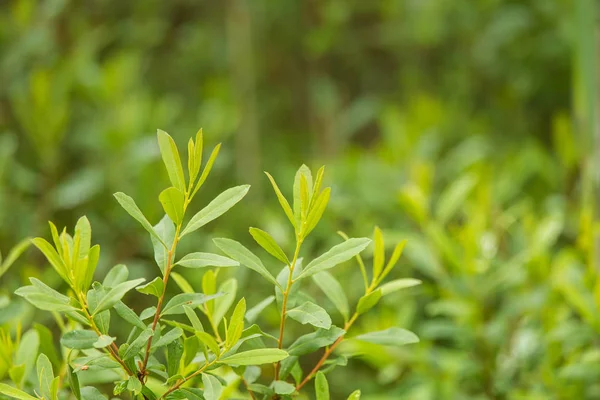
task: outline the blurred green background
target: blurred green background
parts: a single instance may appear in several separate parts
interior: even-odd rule
[[[111,194],[121,190],[132,196],[153,224],[163,215],[156,196],[168,183],[155,140],[156,128],[167,130],[181,146],[202,126],[207,148],[223,141],[221,153],[196,210],[226,187],[249,182],[253,187],[243,203],[182,245],[185,249],[216,251],[209,239],[223,234],[251,246],[248,225],[267,229],[287,250],[294,239],[262,170],[270,171],[289,195],[295,170],[304,162],[312,168],[327,164],[326,180],[333,188],[329,210],[307,245],[314,254],[339,241],[334,232],[340,228],[355,236],[370,236],[375,224],[383,229],[390,247],[398,240],[409,239],[397,276],[422,278],[424,285],[387,297],[379,309],[364,316],[355,328],[401,326],[418,333],[422,342],[397,351],[373,346],[364,349],[365,355],[330,373],[333,399],[348,395],[348,385],[363,390],[365,399],[600,399],[600,286],[597,282],[597,177],[600,166],[595,135],[598,125],[598,3],[593,0],[312,0],[142,1],[6,0],[0,3],[0,249],[5,253],[24,236],[48,236],[47,220],[70,227],[85,213],[102,248],[98,278],[116,263],[126,263],[136,276],[156,276],[149,237],[115,202]],[[29,250],[0,281],[0,293],[6,298],[31,275],[59,286],[59,280],[37,251]],[[0,324],[42,322],[52,327],[53,318],[16,300],[7,305],[1,300]],[[349,262],[335,272],[356,302],[362,285],[358,267]],[[246,272],[238,269],[243,292],[252,304],[264,297]],[[262,322],[276,326],[276,310]],[[185,274],[199,288],[201,276]]]

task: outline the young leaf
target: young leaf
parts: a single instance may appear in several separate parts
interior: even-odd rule
[[[225,315],[233,303],[236,297],[237,289],[237,280],[232,278],[224,282],[220,286],[218,291],[225,294],[224,295],[214,300],[214,306],[212,312],[212,318],[215,325],[218,326]]]
[[[281,206],[292,225],[296,228],[296,223],[294,213],[291,208],[287,200],[283,195],[280,190],[273,177],[267,172],[265,172],[271,183]]]
[[[183,335],[183,331],[180,327],[176,327],[160,337],[157,341],[153,341],[152,345],[152,349],[161,348],[159,347],[165,346],[171,343],[176,340]]]
[[[192,324],[193,327],[195,331],[205,332],[204,331],[204,329],[200,321],[193,308],[190,307],[184,304],[183,308],[186,315]]]
[[[146,280],[143,278],[138,279],[124,282],[120,284],[109,290],[99,302],[96,308],[90,310],[94,315],[102,311],[110,308],[116,303],[129,291],[137,286]]]
[[[256,242],[265,250],[270,254],[285,264],[290,266],[290,262],[289,260],[279,245],[275,241],[270,234],[260,229],[251,227],[249,230],[250,233]]]
[[[294,216],[297,226],[300,226],[302,206],[302,175],[306,181],[305,184],[311,187],[312,191],[312,177],[310,169],[304,164],[297,170],[295,177],[293,188],[294,201],[293,204]],[[307,193],[305,193],[307,197],[311,196]]]
[[[215,161],[218,155],[221,145],[217,144],[213,150],[205,166],[200,178],[197,183],[191,197],[195,197],[194,196],[204,183],[211,171]]]
[[[226,334],[226,340],[225,347],[228,349],[236,343],[240,338],[244,329],[244,317],[246,310],[246,302],[244,297],[237,304],[231,317],[230,323],[227,329]]]
[[[190,141],[193,145],[193,153],[192,149],[188,149],[188,153],[190,157],[193,161],[189,172],[190,174],[190,185],[194,182],[200,171],[202,163],[203,141],[203,136],[202,129],[199,129],[196,135],[196,139],[195,144],[190,138]]]
[[[302,221],[306,221],[307,216],[310,204],[310,198],[307,180],[305,175],[301,175],[300,180],[300,201],[301,213],[300,213]]]
[[[237,261],[231,259],[220,255],[210,253],[194,252],[196,253],[191,253],[185,256],[175,264],[190,268],[218,267],[236,267],[240,265]]]
[[[331,188],[326,188],[317,196],[313,196],[317,198],[316,199],[307,217],[306,221],[306,225],[305,229],[304,236],[306,236],[316,227],[322,216],[328,204],[330,198]]]
[[[68,303],[70,302],[68,297],[62,295],[48,287],[49,291],[47,291],[37,286],[27,286],[19,288],[15,292],[15,294],[24,298],[30,303],[41,310],[49,311],[64,312],[74,311],[76,309]],[[32,282],[36,281],[43,285],[42,283],[31,277]]]
[[[380,288],[382,296],[407,288],[411,287],[416,286],[423,282],[417,279],[407,278],[399,279],[383,284]]]
[[[355,390],[357,391],[352,392],[348,398],[346,399],[349,400],[360,400],[361,395],[361,391],[359,390]]]
[[[240,243],[230,239],[220,238],[215,238],[213,241],[217,247],[230,257],[247,267],[262,275],[265,279],[277,286],[280,287],[279,283],[275,279],[266,268],[258,257]]]
[[[207,295],[200,293],[183,293],[175,296],[166,304],[161,313],[161,316],[173,314],[180,314],[184,313],[183,305],[186,305],[190,307],[195,307],[201,304],[203,304],[215,298],[220,297],[223,293],[219,293],[212,295]]]
[[[72,349],[89,349],[94,347],[94,343],[100,338],[95,332],[87,330],[74,330],[65,333],[60,340],[61,345],[67,348]]]
[[[314,204],[315,204],[316,196],[316,195],[320,193],[321,191],[322,182],[325,170],[325,166],[322,166],[318,171],[312,191],[313,196],[312,194],[311,209]]]
[[[197,175],[198,171],[195,170],[195,147],[194,142],[192,137],[188,141],[188,172],[189,180],[190,184],[193,184]]]
[[[143,214],[133,199],[129,196],[121,192],[116,192],[114,196],[122,207],[135,219],[154,237],[166,248],[168,247],[163,240],[154,230],[150,223]]]
[[[202,380],[204,388],[203,396],[205,400],[219,400],[222,392],[222,386],[220,382],[217,378],[212,375],[208,374],[202,374]]]
[[[42,238],[35,238],[30,241],[44,254],[44,255],[48,261],[55,270],[63,280],[70,284],[72,283],[68,275],[67,268],[63,261],[55,249],[51,245],[49,242]]]
[[[272,348],[260,349],[250,350],[234,354],[230,356],[221,359],[220,362],[229,365],[259,365],[278,362],[288,357],[288,353],[284,350]]]
[[[385,259],[385,248],[383,235],[381,230],[379,227],[375,227],[374,234],[374,238],[375,246],[373,262],[373,279],[376,280],[382,272]]]
[[[0,393],[12,398],[23,400],[38,400],[36,397],[32,396],[25,392],[3,383],[0,383]]]
[[[136,287],[136,290],[141,293],[156,296],[154,297],[160,298],[164,291],[164,285],[163,280],[157,277],[155,279],[148,283],[142,286]]]
[[[129,272],[127,268],[124,264],[118,264],[113,267],[107,274],[103,281],[102,285],[106,288],[112,288],[116,286],[121,283],[125,282],[128,278]]]
[[[271,295],[266,298],[250,309],[246,312],[246,319],[249,323],[253,323],[257,318],[260,313],[275,300],[275,296]]]
[[[220,349],[218,344],[214,338],[212,336],[205,332],[196,332],[195,334],[198,339],[207,347],[217,356],[221,355],[220,354]]]
[[[140,393],[142,389],[142,384],[136,376],[130,376],[127,382],[127,390],[131,391],[136,395],[140,394]]]
[[[18,258],[29,246],[32,243],[30,237],[22,240],[13,247],[12,247],[7,256],[3,261],[0,255],[0,277],[8,271],[8,270]],[[51,222],[49,223],[53,226]],[[53,229],[56,230],[56,228]]]
[[[194,291],[190,284],[189,283],[184,277],[180,275],[175,272],[172,272],[170,276],[172,277],[175,282],[179,287],[182,291],[184,293],[193,293]]]
[[[367,238],[353,238],[335,246],[328,251],[317,258],[307,265],[302,273],[297,279],[301,279],[334,267],[339,264],[348,260],[358,254],[368,246],[371,240]]]
[[[72,393],[73,393],[77,400],[81,400],[81,395],[79,381],[77,374],[76,374],[73,369],[69,364],[68,366],[68,370],[69,386]]]
[[[316,400],[330,400],[329,387],[326,377],[324,373],[320,371],[318,371],[315,378],[315,384]]]
[[[184,203],[185,199],[182,191],[174,187],[169,187],[161,192],[159,195],[159,200],[162,205],[164,210],[171,220],[178,224],[182,222],[184,215]]]
[[[419,343],[419,338],[414,333],[404,329],[393,327],[381,331],[371,332],[360,335],[354,338],[362,341],[387,346],[394,346],[399,347],[408,344]]]
[[[156,226],[154,226],[154,230],[158,236],[170,248],[172,247],[175,237],[175,227],[172,221],[166,213]],[[169,263],[169,249],[163,245],[158,239],[151,235],[154,252],[154,258],[163,275]]]
[[[287,311],[287,315],[291,318],[303,324],[310,324],[318,328],[330,329],[331,325],[331,318],[323,308],[311,302],[306,302],[298,307]]]
[[[357,312],[359,315],[366,312],[376,305],[379,301],[382,295],[381,289],[377,289],[377,290],[370,293],[360,298],[357,307]]]
[[[398,261],[401,255],[406,244],[406,240],[404,240],[397,244],[391,257],[385,267],[379,279],[379,282],[385,278],[391,271],[394,267]]]
[[[173,186],[183,192],[186,190],[185,179],[183,169],[177,148],[177,147],[172,137],[162,130],[157,130],[158,142],[162,158],[167,170],[169,178]]]
[[[181,234],[181,237],[196,230],[222,215],[242,199],[248,192],[250,188],[250,185],[242,185],[228,189],[219,195],[204,208],[194,215]]]
[[[313,280],[334,305],[343,317],[346,322],[349,317],[349,307],[348,300],[344,292],[342,287],[336,279],[327,271],[324,271],[312,276]]]

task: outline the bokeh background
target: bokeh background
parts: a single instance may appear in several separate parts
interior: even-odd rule
[[[111,194],[121,190],[133,196],[149,219],[157,223],[163,212],[156,196],[168,184],[154,135],[158,127],[170,133],[181,147],[202,126],[207,150],[219,142],[224,143],[213,173],[195,206],[199,208],[225,188],[246,182],[253,186],[243,203],[182,245],[189,250],[216,251],[209,239],[223,234],[251,246],[248,225],[268,229],[287,250],[293,237],[262,170],[270,171],[289,195],[295,170],[304,162],[312,168],[327,164],[326,181],[333,189],[329,210],[307,245],[312,255],[339,241],[335,234],[339,228],[354,236],[370,236],[375,224],[383,229],[389,246],[404,238],[409,242],[395,277],[417,277],[424,285],[387,297],[379,309],[364,316],[355,329],[400,326],[417,332],[422,342],[399,350],[365,347],[365,355],[330,373],[334,400],[359,387],[367,400],[386,399],[442,400],[447,399],[600,399],[600,285],[597,279],[597,177],[600,165],[595,134],[598,129],[598,3],[593,0],[305,0],[143,1],[5,0],[0,3],[0,249],[5,253],[24,236],[49,236],[47,220],[69,227],[84,213],[91,220],[95,241],[103,247],[97,278],[117,263],[126,263],[135,276],[153,277],[157,272],[148,235],[115,202]],[[60,286],[59,279],[32,248],[0,280],[0,294],[6,298],[31,275]],[[29,326],[34,320],[53,327],[53,318],[14,299],[1,302],[0,324]],[[335,271],[354,302],[362,294],[358,266],[349,262]],[[254,277],[239,269],[236,273],[251,304],[263,297]],[[272,310],[263,323],[276,325],[277,312]],[[198,288],[201,275],[183,273]]]

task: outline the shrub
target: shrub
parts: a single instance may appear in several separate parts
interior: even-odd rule
[[[187,221],[188,206],[206,181],[219,151],[216,146],[201,172],[203,143],[201,131],[188,142],[187,180],[174,140],[166,133],[158,130],[158,143],[171,185],[158,196],[166,215],[155,226],[150,223],[132,198],[121,192],[115,194],[116,201],[150,234],[156,263],[162,275],[146,282],[144,278],[128,280],[129,272],[125,265],[114,266],[100,283],[93,280],[100,253],[100,245],[92,245],[92,229],[86,216],[79,218],[72,235],[50,223],[52,243],[42,238],[31,240],[70,289],[62,294],[38,279],[30,278],[31,285],[19,288],[16,293],[38,308],[54,313],[62,331],[60,352],[55,352],[50,331],[44,327],[36,327],[14,341],[5,331],[1,337],[9,376],[16,387],[0,383],[0,393],[19,399],[33,399],[31,393],[48,400],[54,400],[69,392],[78,399],[98,399],[108,397],[95,386],[107,381],[114,381],[113,394],[152,399],[212,399],[241,397],[238,386],[245,386],[246,398],[287,399],[308,388],[306,384],[314,379],[317,400],[330,399],[326,373],[335,367],[348,363],[346,355],[333,355],[339,344],[347,340],[369,342],[384,346],[400,346],[419,341],[412,332],[395,327],[347,338],[347,333],[358,318],[376,305],[382,296],[421,283],[414,279],[400,279],[383,283],[402,253],[404,242],[399,243],[386,264],[383,235],[377,227],[374,233],[374,255],[370,275],[360,254],[372,241],[367,238],[350,238],[340,232],[344,241],[307,263],[301,257],[304,241],[317,225],[329,201],[331,188],[323,188],[324,167],[319,169],[314,179],[310,170],[303,165],[295,175],[292,206],[285,198],[272,176],[267,173],[278,200],[295,233],[295,246],[291,256],[283,250],[269,233],[258,228],[250,228],[251,237],[283,267],[276,275],[254,254],[241,243],[227,238],[214,238],[214,243],[225,255],[194,251],[183,256],[176,254],[181,239],[219,217],[243,199],[250,189],[248,184],[227,189]],[[219,280],[219,269],[245,266],[272,284],[275,292],[248,309],[244,296],[236,302],[237,283],[235,279]],[[364,283],[364,293],[351,312],[346,292],[329,270],[353,258],[357,259]],[[339,314],[340,326],[334,326],[331,315],[301,288],[312,282],[324,292]],[[156,305],[140,312],[122,300],[133,289],[156,298]],[[280,310],[279,327],[262,327],[254,323],[262,311],[273,304]],[[176,270],[182,268],[203,269],[202,292],[197,292]],[[109,333],[113,313],[131,327],[129,335],[119,340]],[[286,324],[293,322],[308,326],[311,332],[294,338],[286,337]],[[299,358],[317,352],[322,353],[316,364],[305,373]],[[166,298],[169,280],[174,280],[183,293]],[[361,398],[358,390],[350,394],[349,400]],[[266,332],[276,328],[276,336]],[[35,369],[37,379],[31,379]]]

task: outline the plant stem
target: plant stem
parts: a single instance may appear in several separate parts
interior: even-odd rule
[[[253,392],[249,389],[249,385],[247,381],[242,377],[241,378],[241,379],[245,386],[251,398],[251,399],[256,400],[256,398]]]
[[[297,241],[296,248],[294,254],[293,259],[289,268],[289,273],[288,280],[285,291],[283,292],[282,307],[280,326],[279,336],[278,341],[278,348],[282,350],[283,344],[285,323],[286,319],[287,304],[290,291],[293,281],[293,274],[294,270],[299,254],[302,243],[302,239],[299,237],[297,237]],[[277,362],[275,369],[275,380],[279,379],[280,366],[280,362]]]
[[[159,399],[160,400],[167,396],[169,394],[176,390],[189,380],[205,371],[207,368],[214,364],[218,361],[218,357],[213,360],[214,361],[208,362],[202,367],[173,386],[164,393]]]
[[[154,333],[159,320],[162,307],[166,293],[167,286],[172,266],[173,257],[179,240],[179,236],[181,228],[181,223],[177,225],[173,243],[171,248],[168,253],[167,262],[165,269],[165,273],[163,279],[163,292],[159,298],[157,303],[156,310],[152,325],[152,330]],[[140,376],[144,377],[146,370],[147,364],[149,359],[153,336],[151,336],[148,340],[146,348],[144,360],[142,366],[140,370]]]

